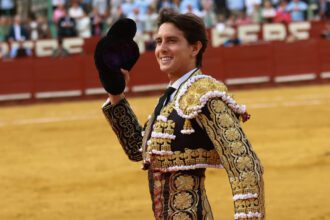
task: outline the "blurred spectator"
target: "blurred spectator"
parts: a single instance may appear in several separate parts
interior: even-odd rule
[[[38,29],[38,31],[39,39],[43,39],[50,38],[51,34],[50,36],[50,30],[48,24],[47,18],[43,16],[42,17],[41,15],[37,17]]]
[[[156,31],[157,27],[157,21],[158,15],[155,11],[154,7],[150,6],[149,5],[147,12],[147,13],[144,20],[145,24],[144,32],[149,33],[151,35]]]
[[[236,26],[237,16],[236,14],[231,14],[226,21],[226,26],[232,27]]]
[[[182,9],[181,13],[192,13],[198,16],[198,17],[202,17],[202,15],[201,11],[197,8],[193,8],[192,4],[187,4],[185,9]]]
[[[142,34],[144,31],[144,24],[145,16],[141,14],[138,7],[134,7],[136,8],[133,8],[132,14],[131,12],[127,17],[135,21],[137,29],[137,33],[140,34]]]
[[[326,39],[330,39],[330,21],[328,21],[325,27],[325,30],[322,32],[321,37]]]
[[[253,11],[251,15],[251,21],[254,23],[261,23],[263,21],[262,14],[262,9],[259,4],[255,4],[254,7]]]
[[[224,31],[226,27],[226,19],[224,14],[219,14],[217,20],[216,27],[215,25],[216,30],[220,33]]]
[[[270,0],[270,1],[274,8],[277,8],[281,0]]]
[[[266,0],[264,3],[262,11],[262,17],[264,22],[268,23],[272,23],[274,18],[276,15],[276,11],[273,7],[270,1]]]
[[[14,18],[14,22],[12,26],[10,27],[9,31],[8,40],[11,45],[10,56],[10,58],[12,58],[20,56],[30,56],[33,54],[32,53],[31,49],[25,48],[23,47],[23,43],[27,40],[29,39],[29,34],[25,27],[21,24],[21,19],[20,15],[16,15]]]
[[[294,21],[304,21],[305,19],[305,14],[308,7],[306,3],[300,0],[292,0],[287,6],[286,10],[291,14],[291,20]]]
[[[227,1],[225,0],[213,0],[215,7],[215,11],[217,15],[222,14],[226,17],[229,15],[229,11],[227,5]]]
[[[79,19],[77,20],[76,27],[78,34],[79,37],[86,38],[90,38],[91,36],[91,21],[89,16],[87,16],[85,12],[83,12],[83,16]]]
[[[52,0],[53,11],[54,10],[60,5],[64,5],[62,6],[66,5],[67,1],[68,0]]]
[[[154,34],[157,28],[157,21],[158,15],[155,11],[154,7],[150,6],[149,6],[146,17],[145,18],[145,27],[144,32],[149,35],[149,39],[145,42],[146,50],[151,51],[153,51],[155,48],[155,42],[153,38],[153,34]]]
[[[120,8],[121,11],[121,5],[123,2],[123,0],[111,0],[110,3],[110,16],[111,16],[117,17],[118,11],[116,11]]]
[[[122,5],[122,11],[124,15],[125,16],[127,17],[128,15],[133,13],[134,5],[134,1],[132,0],[124,0],[124,3]]]
[[[61,38],[59,38],[58,42],[58,46],[57,48],[53,50],[52,57],[56,58],[57,57],[64,57],[69,56],[69,54],[68,50],[64,48],[62,43],[63,43]]]
[[[107,0],[93,0],[92,3],[92,5],[93,9],[97,9],[99,16],[102,16],[100,17],[104,18],[106,17],[109,10],[108,11],[109,7],[109,1]]]
[[[30,21],[28,25],[28,32],[29,30],[31,40],[35,41],[36,40],[39,38],[38,27],[38,23],[35,15],[33,14],[31,14],[30,17]]]
[[[242,43],[242,42],[239,38],[237,32],[235,31],[230,37],[227,41],[224,42],[223,46],[225,47],[229,47],[239,45],[243,44]]]
[[[274,22],[288,23],[291,22],[291,17],[290,13],[286,10],[287,6],[287,1],[285,0],[281,0],[277,9],[276,10],[276,14],[274,18]]]
[[[242,25],[251,24],[252,22],[251,18],[247,16],[245,12],[241,12],[238,16],[236,21],[236,25]]]
[[[15,5],[15,1],[13,0],[1,0],[0,3],[0,16],[7,16],[11,17],[15,15],[16,14]]]
[[[94,36],[100,36],[102,33],[102,19],[100,15],[99,15],[97,10],[95,7],[90,14],[91,26],[91,34]]]
[[[9,24],[9,18],[5,16],[0,16],[0,42],[5,41],[7,36],[9,32],[10,25]]]
[[[58,4],[57,8],[54,10],[53,15],[53,20],[55,24],[57,24],[60,18],[64,16],[66,8],[65,10],[65,8],[63,4]]]
[[[244,1],[245,0],[227,0],[227,6],[230,11],[230,14],[234,14],[237,15],[241,13],[242,12],[243,12],[245,6]]]
[[[321,19],[329,19],[330,17],[330,1],[324,0],[319,0],[318,3],[318,18]]]
[[[193,11],[200,11],[200,7],[199,2],[198,0],[183,0],[180,2],[179,9],[181,13],[185,13],[187,11],[188,5],[190,5],[189,7],[191,7]]]
[[[154,0],[135,0],[134,3],[135,7],[138,7],[141,14],[145,15],[147,12],[149,6],[152,5],[153,1]]]
[[[246,12],[247,16],[251,16],[254,10],[256,5],[260,7],[258,8],[260,8],[262,1],[260,0],[245,0],[245,2]]]
[[[80,5],[86,13],[87,14],[91,12],[92,10],[92,1],[94,0],[80,0]]]
[[[180,4],[180,0],[162,0],[158,1],[158,7],[157,5],[158,11],[164,8],[170,8],[174,9],[174,10],[179,12]]]
[[[29,34],[30,34],[30,39],[34,41],[40,39],[45,39],[50,37],[50,31],[48,25],[48,23],[46,17],[39,15],[31,14],[29,18],[28,26],[27,26]]]
[[[65,9],[64,12],[64,16],[59,19],[58,24],[58,34],[59,38],[69,37],[73,37],[77,36],[76,29],[76,24],[75,20],[71,17],[69,15]]]
[[[203,9],[201,13],[203,18],[204,22],[206,28],[211,28],[215,26],[217,22],[216,15],[213,9],[212,1],[204,1],[203,4]]]
[[[83,17],[84,13],[83,8],[79,5],[78,0],[72,0],[71,7],[69,7],[68,12],[70,17],[76,20],[77,23],[77,20]]]

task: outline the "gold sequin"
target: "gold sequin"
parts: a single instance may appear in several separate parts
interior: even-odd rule
[[[184,95],[180,97],[178,101],[179,105],[178,107],[185,113],[183,114],[188,114],[188,115],[194,112],[195,112],[194,107],[199,106],[201,103],[201,97],[210,91],[220,91],[227,92],[227,90],[226,86],[222,83],[209,78],[201,78],[197,80],[192,84],[191,84]]]
[[[174,198],[174,207],[180,210],[182,210],[190,208],[192,206],[193,200],[192,195],[186,192],[181,192],[183,193],[178,193]]]
[[[218,121],[220,126],[226,128],[232,127],[234,125],[234,121],[233,120],[230,116],[229,114],[221,114],[219,117]]]
[[[212,107],[216,113],[220,113],[225,111],[226,109],[226,104],[223,102],[219,100],[217,100],[212,103]]]
[[[175,181],[175,185],[177,189],[181,191],[184,190],[191,190],[193,189],[195,184],[194,181],[193,177],[188,175],[181,175],[177,177]]]
[[[264,217],[264,195],[263,190],[262,167],[249,142],[241,130],[238,120],[234,112],[219,99],[211,99],[207,104],[207,111],[203,114],[199,115],[198,117],[207,132],[219,155],[222,164],[227,171],[231,185],[233,195],[241,194],[256,193],[259,197],[249,200],[239,200],[234,202],[235,213],[240,213],[259,212]]]
[[[239,131],[235,128],[231,128],[225,131],[225,136],[227,140],[232,141],[236,141],[240,139],[240,135]]]
[[[184,212],[179,212],[175,214],[174,215],[172,219],[175,220],[191,220],[190,216],[186,213]]]
[[[251,158],[250,158],[246,156],[245,157],[241,157],[237,159],[237,167],[238,169],[243,171],[244,170],[251,170],[253,166],[253,162],[252,162]]]
[[[236,155],[238,156],[243,154],[244,152],[245,154],[245,149],[243,143],[240,141],[236,141],[231,143],[230,144],[231,152]]]

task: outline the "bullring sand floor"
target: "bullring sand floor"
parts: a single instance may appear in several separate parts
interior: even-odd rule
[[[103,100],[40,104],[0,107],[0,220],[129,220],[144,220],[153,219],[147,184],[146,172],[140,170],[141,163],[129,162],[100,110]],[[235,97],[239,103],[246,104],[252,117],[243,127],[265,168],[265,183],[267,220],[330,220],[330,84],[317,86],[289,87],[242,91],[234,91]],[[233,203],[229,184],[224,170],[209,169],[207,173],[206,186],[215,219],[229,220],[233,218]],[[157,97],[150,97],[129,99],[141,122],[145,121],[157,101]]]

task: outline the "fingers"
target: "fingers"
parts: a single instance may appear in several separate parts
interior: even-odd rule
[[[126,70],[121,68],[120,71],[121,69],[121,71],[124,76],[125,81],[126,85],[126,87],[130,78],[129,75],[129,71]]]

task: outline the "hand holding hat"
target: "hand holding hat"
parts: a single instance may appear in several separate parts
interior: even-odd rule
[[[94,59],[99,75],[100,80],[105,90],[109,93],[113,95],[118,95],[122,93],[125,88],[125,79],[120,69],[131,70],[134,65],[137,61],[139,57],[139,49],[137,45],[133,40],[136,33],[136,25],[134,21],[128,18],[124,18],[119,20],[111,27],[106,36],[101,39],[98,43],[95,50]]]

